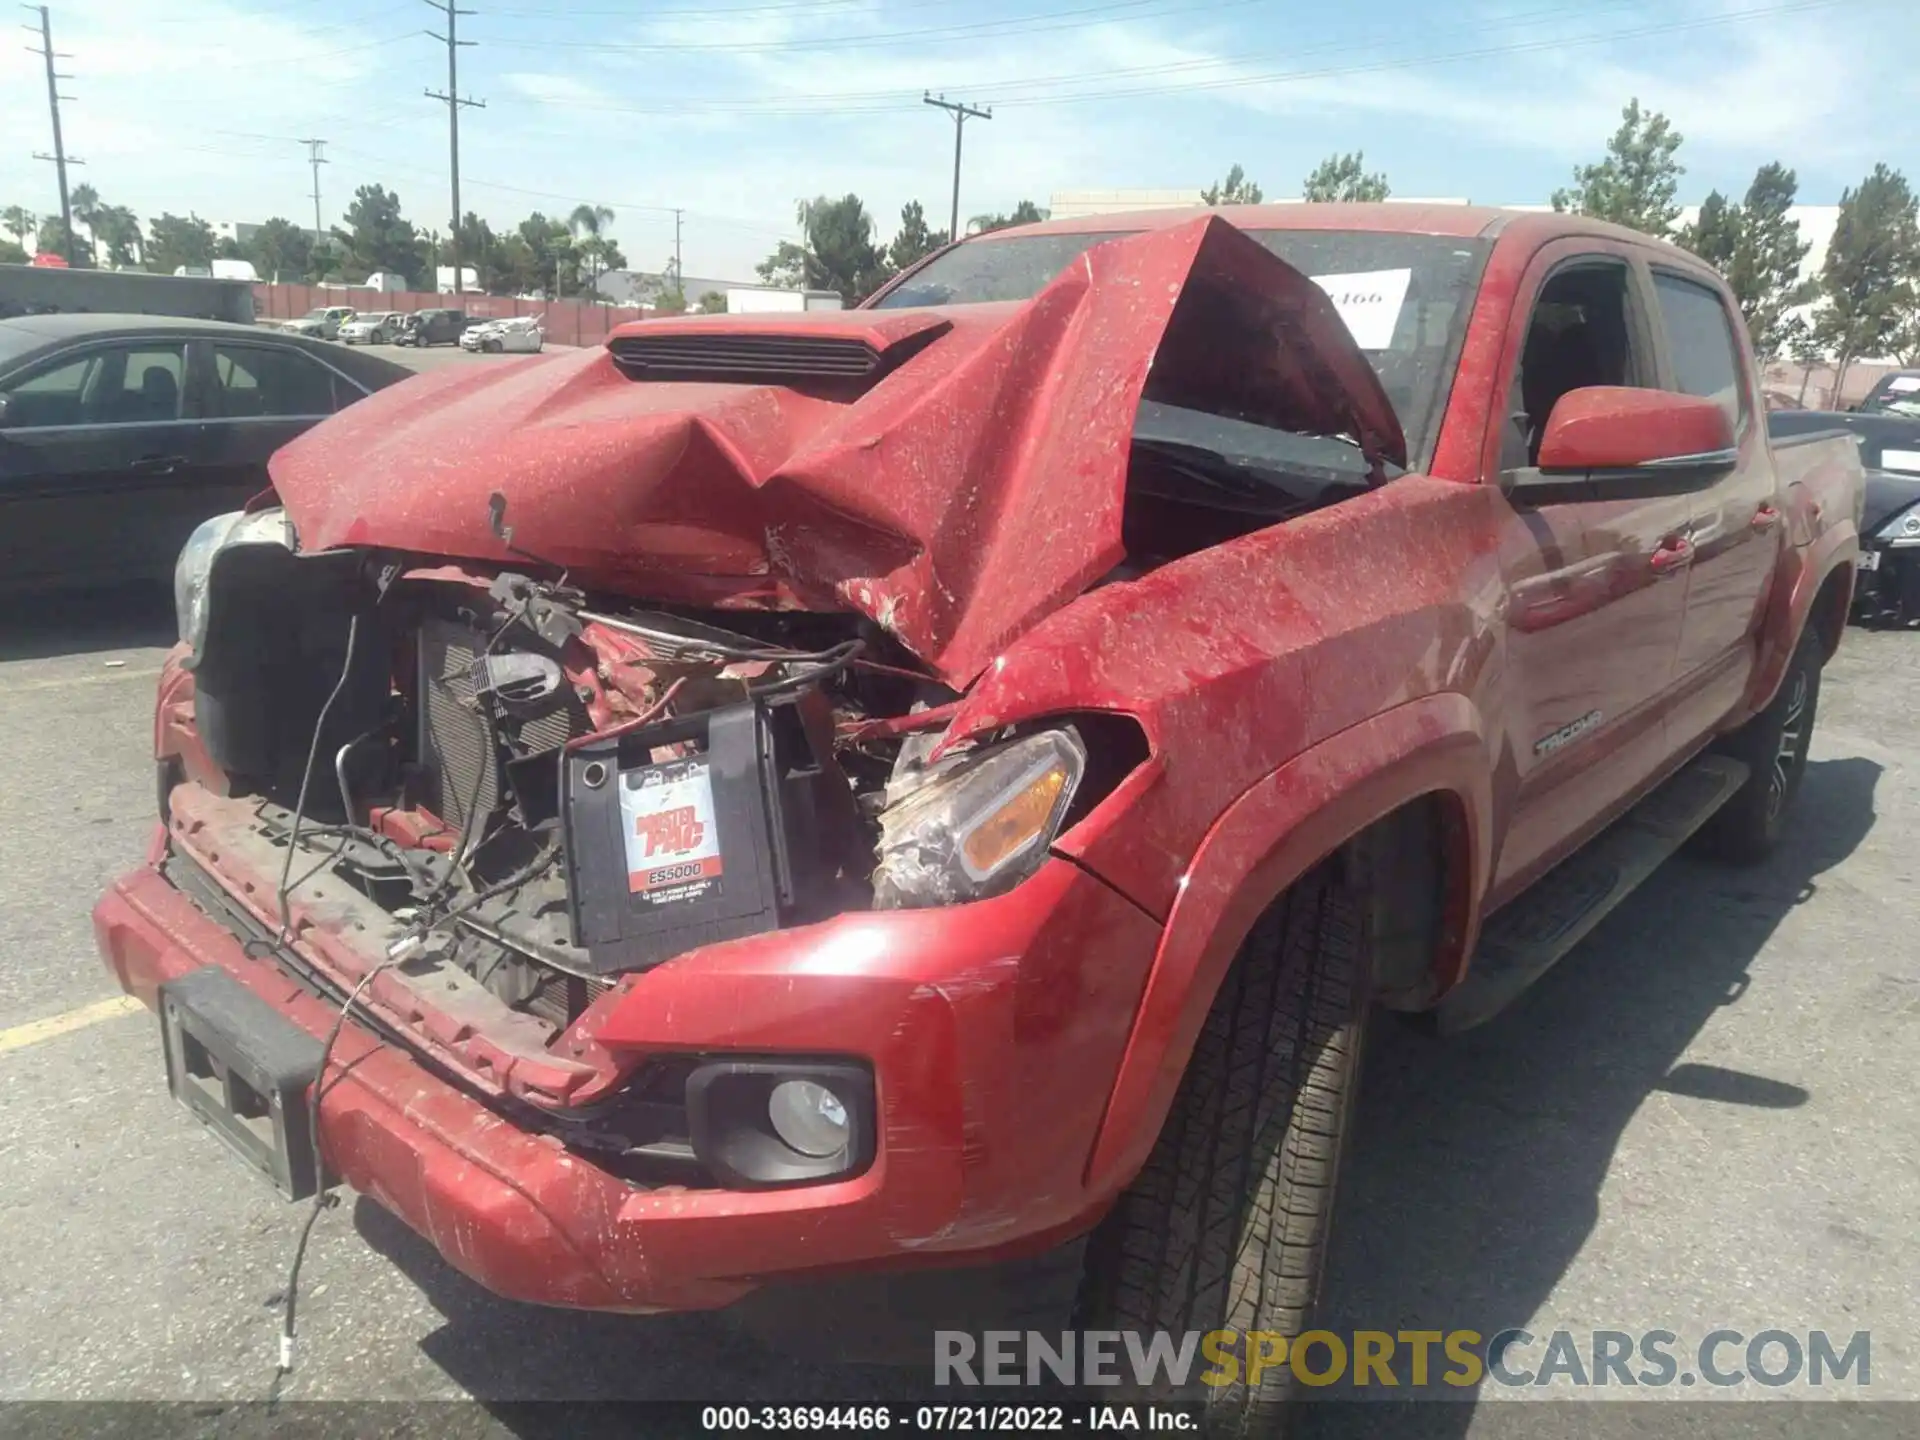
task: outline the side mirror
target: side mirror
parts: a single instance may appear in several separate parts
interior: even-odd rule
[[[1587,387],[1568,392],[1554,405],[1540,446],[1537,476],[1525,472],[1511,486],[1514,493],[1538,504],[1549,501],[1625,499],[1687,493],[1706,488],[1738,465],[1737,441],[1731,420],[1717,401],[1663,391],[1622,387]]]

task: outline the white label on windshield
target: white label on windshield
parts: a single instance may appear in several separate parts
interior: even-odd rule
[[[1920,451],[1893,449],[1887,449],[1882,451],[1881,468],[1891,470],[1920,472]]]
[[[1411,268],[1312,277],[1316,283],[1327,293],[1361,349],[1375,352],[1389,348],[1411,279]]]
[[[1892,379],[1889,383],[1889,392],[1894,393],[1908,393],[1920,391],[1920,377],[1903,376]]]

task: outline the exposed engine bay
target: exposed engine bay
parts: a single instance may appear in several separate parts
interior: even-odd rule
[[[202,590],[185,594],[198,735],[234,797],[252,804],[245,842],[285,870],[348,884],[381,913],[352,902],[355,928],[431,937],[436,966],[454,965],[506,1006],[557,1036],[615,982],[705,944],[866,908],[947,904],[998,892],[1030,873],[1068,817],[1087,766],[1086,744],[1071,724],[1002,735],[930,758],[956,696],[870,620],[852,613],[652,611],[518,571],[487,573],[362,552],[300,556],[255,516],[247,520],[262,535],[220,545]]]

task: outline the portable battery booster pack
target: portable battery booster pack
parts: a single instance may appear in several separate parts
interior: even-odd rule
[[[851,795],[830,753],[830,719],[819,696],[803,692],[729,706],[581,744],[564,755],[561,791],[574,936],[599,974],[645,968],[697,946],[776,928],[796,904],[796,892],[830,878],[822,868],[834,864],[836,835],[809,833],[842,806],[851,814]]]

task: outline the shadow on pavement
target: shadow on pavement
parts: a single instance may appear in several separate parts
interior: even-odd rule
[[[1621,1134],[1648,1096],[1660,1091],[1762,1110],[1794,1109],[1811,1097],[1787,1081],[1678,1060],[1714,1012],[1747,997],[1750,964],[1788,913],[1818,892],[1819,876],[1849,855],[1870,832],[1879,764],[1848,757],[1808,764],[1788,836],[1767,863],[1746,870],[1681,856],[1660,870],[1513,1008],[1481,1029],[1441,1044],[1385,1017],[1373,1027],[1355,1140],[1345,1175],[1320,1322],[1332,1331],[1472,1328],[1486,1335],[1525,1322],[1543,1305],[1596,1224],[1599,1192]],[[1435,1403],[1393,1406],[1390,1430],[1377,1404],[1336,1402],[1306,1406],[1302,1437],[1393,1435],[1458,1437],[1473,1423],[1475,1391],[1435,1386]]]
[[[1445,1044],[1386,1018],[1374,1026],[1357,1131],[1347,1172],[1320,1324],[1335,1331],[1475,1328],[1486,1334],[1526,1321],[1545,1301],[1594,1228],[1600,1187],[1624,1127],[1657,1090],[1770,1111],[1805,1104],[1808,1092],[1783,1080],[1678,1060],[1717,1009],[1743,1001],[1750,964],[1787,914],[1817,892],[1821,875],[1852,852],[1871,829],[1879,764],[1855,757],[1809,764],[1789,837],[1765,865],[1742,871],[1683,857],[1665,867],[1529,994],[1493,1023]],[[806,1364],[775,1354],[718,1316],[618,1317],[533,1308],[496,1298],[451,1269],[400,1221],[363,1199],[354,1212],[359,1233],[411,1277],[446,1319],[422,1345],[432,1360],[518,1434],[546,1434],[546,1424],[514,1400],[857,1401],[913,1397],[915,1376],[900,1369]],[[1427,1404],[1324,1403],[1305,1407],[1298,1433],[1312,1437],[1394,1435],[1461,1437],[1474,1421],[1476,1395],[1433,1387],[1442,1398]]]
[[[170,587],[148,583],[105,590],[10,597],[0,604],[0,662],[94,653],[111,650],[172,645],[178,636]]]

